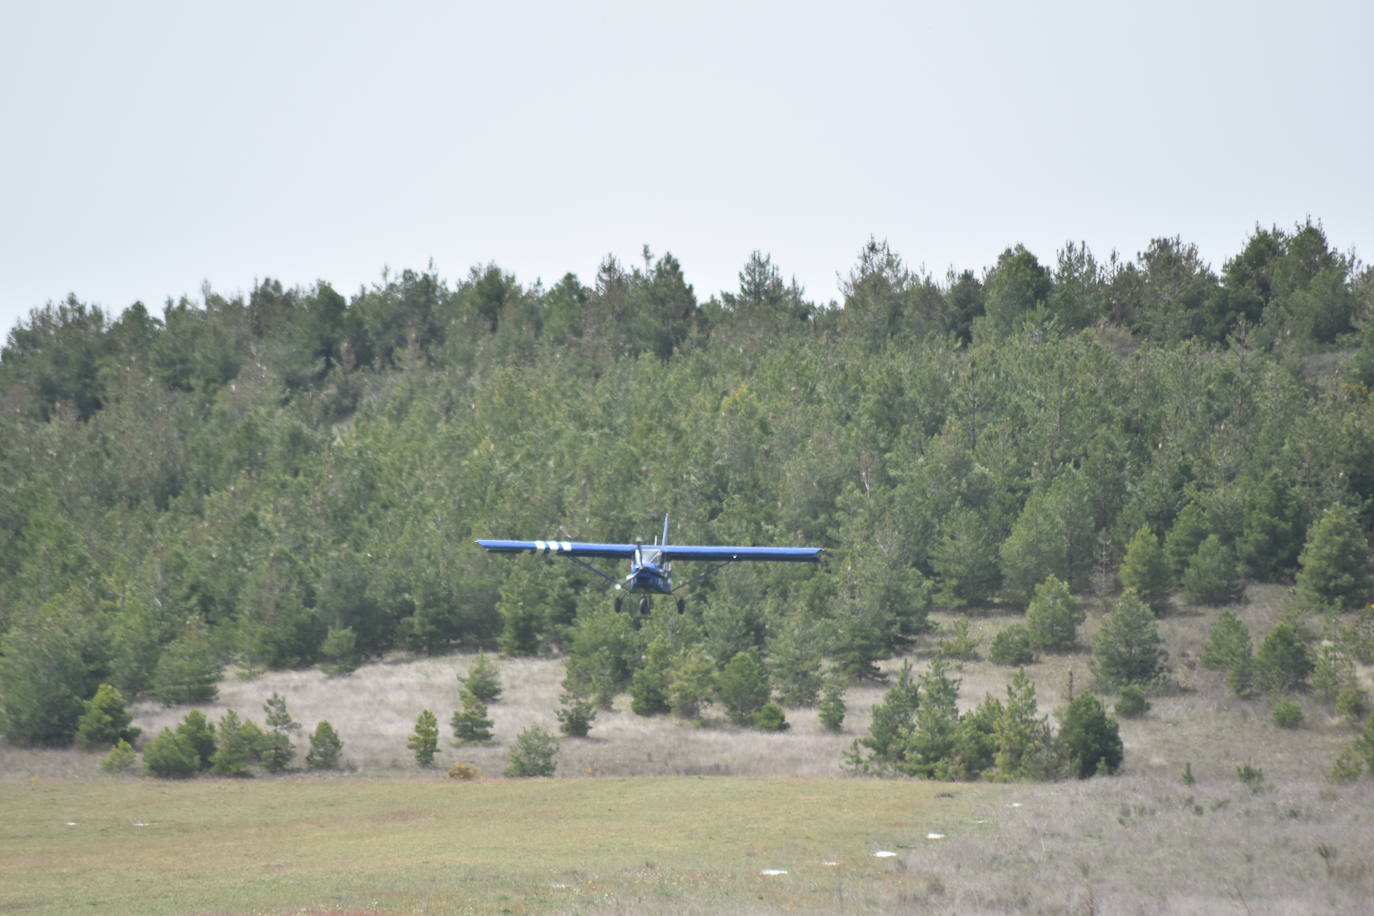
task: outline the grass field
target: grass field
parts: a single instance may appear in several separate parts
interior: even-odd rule
[[[1127,759],[1118,777],[1044,785],[974,785],[846,778],[840,768],[843,750],[865,730],[882,686],[851,688],[844,735],[824,733],[813,710],[789,710],[790,731],[774,735],[735,729],[714,718],[704,727],[631,715],[625,698],[597,719],[590,739],[561,741],[557,780],[501,780],[513,735],[532,722],[553,730],[563,664],[557,659],[501,660],[505,697],[490,707],[497,739],[489,747],[443,747],[436,770],[420,770],[404,748],[420,708],[435,710],[444,729],[457,701],[456,679],[473,656],[389,660],[335,680],[311,671],[225,678],[219,703],[204,710],[215,721],[230,706],[261,721],[263,699],[279,691],[307,731],[327,717],[343,737],[349,770],[337,776],[170,783],[101,775],[96,753],[0,749],[0,912],[538,912],[1365,913],[1374,897],[1374,782],[1332,787],[1322,778],[1352,729],[1303,696],[1304,726],[1280,730],[1270,719],[1271,699],[1238,700],[1196,657],[1215,613],[1181,608],[1161,621],[1174,675],[1145,717],[1120,723]],[[1087,651],[1045,658],[1030,668],[1044,715],[1063,704],[1071,677],[1081,690],[1089,683]],[[1279,618],[1287,593],[1281,588],[1254,588],[1238,612],[1259,637]],[[965,708],[1003,689],[1010,672],[983,661],[960,666]],[[150,737],[186,712],[139,704],[136,721]],[[488,778],[474,782],[447,780],[443,770],[456,759],[478,765]],[[1014,618],[991,616],[974,619],[972,631],[986,639]],[[1264,773],[1257,792],[1236,778],[1243,763]],[[932,641],[925,641],[913,661],[924,667]],[[1091,609],[1084,642],[1101,618]],[[1197,780],[1183,785],[1185,765]]]

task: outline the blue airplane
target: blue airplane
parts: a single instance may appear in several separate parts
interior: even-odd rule
[[[612,583],[616,589],[632,593],[653,593],[669,595],[731,563],[745,561],[817,562],[823,549],[815,547],[754,547],[719,545],[669,545],[668,540],[668,519],[665,515],[662,539],[653,545],[576,542],[557,540],[506,540],[478,539],[476,543],[489,552],[505,554],[536,553],[562,556]],[[675,587],[672,580],[671,567],[674,560],[715,562],[714,566]],[[630,560],[629,574],[621,580],[583,561],[580,557]],[[650,599],[646,594],[639,601],[640,614],[649,613]],[[679,614],[685,610],[685,600],[679,596],[676,603]],[[622,609],[622,598],[617,596],[615,602],[616,612]]]

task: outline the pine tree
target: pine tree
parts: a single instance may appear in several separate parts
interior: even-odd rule
[[[79,746],[89,749],[106,748],[121,740],[128,742],[133,742],[142,731],[131,726],[132,716],[127,710],[123,696],[114,686],[102,683],[93,697],[84,703],[84,711],[77,725],[76,740]]]
[[[465,677],[460,677],[460,685],[473,693],[475,697],[485,703],[497,702],[502,694],[502,687],[497,667],[484,653],[479,651],[478,655]]]
[[[1177,515],[1164,543],[1165,560],[1174,581],[1180,584],[1198,548],[1209,534],[1205,511],[1196,502],[1189,502]]]
[[[1115,773],[1123,760],[1123,745],[1116,720],[1107,714],[1100,701],[1090,693],[1084,692],[1073,698],[1066,711],[1059,739],[1078,778],[1085,779],[1100,772]]]
[[[125,773],[132,769],[137,761],[137,754],[129,743],[121,737],[109,752],[102,760],[100,764],[102,771],[113,773]]]
[[[145,775],[157,778],[185,779],[195,776],[201,769],[201,759],[197,749],[188,738],[168,727],[144,748],[143,755]]]
[[[1076,644],[1077,627],[1087,618],[1072,596],[1066,583],[1051,574],[1036,589],[1027,609],[1027,628],[1032,646],[1053,651],[1066,651]]]
[[[1243,590],[1239,576],[1239,568],[1232,548],[1223,543],[1217,535],[1209,535],[1199,546],[1183,577],[1183,589],[1188,602],[1197,605],[1217,606],[1236,602],[1243,596]]]
[[[673,665],[668,684],[668,700],[673,714],[681,719],[695,720],[701,716],[702,708],[710,703],[715,690],[716,671],[713,662],[702,646],[694,644],[680,652]]]
[[[718,696],[732,724],[745,726],[749,725],[755,712],[770,700],[770,690],[767,673],[755,650],[737,653],[725,667],[718,677]]]
[[[207,770],[211,767],[213,755],[216,748],[215,731],[214,726],[200,710],[190,710],[177,727],[176,732],[178,739],[182,740],[196,755],[198,770]]]
[[[631,708],[636,715],[651,716],[662,714],[670,711],[669,696],[669,686],[672,662],[672,650],[667,640],[659,635],[651,641],[646,651],[644,664],[634,672],[630,682]]]
[[[327,720],[321,720],[310,737],[310,748],[305,759],[307,767],[312,770],[339,769],[343,744],[334,728]]]
[[[284,698],[274,691],[264,705],[266,716],[265,722],[269,730],[264,736],[260,754],[263,764],[268,771],[274,773],[284,772],[290,765],[296,753],[292,738],[292,733],[301,730],[301,725],[293,719],[287,710]]]
[[[437,752],[438,736],[437,720],[433,712],[426,709],[421,712],[417,718],[414,731],[407,740],[407,747],[413,752],[417,764],[424,768],[431,765]]]
[[[588,698],[564,692],[560,699],[560,707],[554,712],[560,724],[560,731],[567,737],[586,737],[597,715],[597,709],[594,703]]]
[[[1048,749],[1049,733],[1047,722],[1039,716],[1035,688],[1024,670],[1020,668],[1006,688],[1006,701],[996,722],[994,732],[996,747],[994,762],[1000,778],[1009,780],[1025,778],[1036,774],[1043,765],[1041,759]]]
[[[1094,641],[1092,668],[1103,689],[1114,690],[1131,683],[1149,686],[1164,677],[1166,655],[1153,611],[1133,592],[1127,591],[1119,598],[1113,611],[1104,618]]]
[[[163,650],[153,673],[151,693],[167,706],[213,701],[218,693],[218,682],[222,673],[222,664],[210,638],[209,629],[200,618],[192,618],[187,623],[181,634]]]
[[[1255,655],[1255,671],[1263,687],[1272,691],[1291,691],[1303,686],[1313,670],[1314,664],[1310,651],[1295,628],[1287,622],[1281,622],[1275,626],[1261,643]]]
[[[491,741],[493,722],[487,716],[487,706],[469,687],[461,692],[462,708],[454,712],[451,718],[451,726],[456,740],[460,743],[483,743]]]
[[[250,776],[249,764],[254,758],[258,750],[255,744],[255,736],[250,732],[246,733],[235,710],[229,708],[219,721],[217,746],[211,760],[211,770],[216,776],[227,777],[241,777]]]
[[[1164,552],[1155,536],[1148,526],[1141,526],[1128,544],[1119,572],[1122,589],[1134,589],[1159,616],[1168,609],[1170,585],[1170,575]]]
[[[905,759],[914,726],[916,713],[921,701],[919,687],[913,678],[910,662],[905,660],[896,681],[884,695],[883,700],[873,707],[867,735],[855,741],[851,756],[862,770],[881,772],[900,768]]]
[[[1369,595],[1369,549],[1355,513],[1346,506],[1338,504],[1328,509],[1310,530],[1299,559],[1300,568],[1296,579],[1299,598],[1314,609],[1339,611],[1363,605]]]
[[[847,710],[844,698],[845,690],[844,680],[836,674],[832,674],[825,682],[820,703],[819,714],[822,727],[828,732],[837,733],[842,730]]]
[[[548,732],[538,726],[529,726],[518,734],[509,754],[509,765],[504,772],[507,777],[549,777],[554,775],[556,770],[556,759],[559,749],[557,740]]]

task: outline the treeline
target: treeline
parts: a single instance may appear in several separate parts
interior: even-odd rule
[[[174,702],[200,697],[228,659],[250,667],[349,666],[397,647],[429,652],[480,644],[519,655],[619,639],[611,670],[583,677],[625,687],[659,635],[678,652],[695,645],[719,670],[744,651],[781,670],[782,659],[823,655],[850,676],[863,677],[922,632],[930,608],[1025,604],[1050,575],[1081,591],[1111,592],[1128,545],[1143,528],[1168,555],[1169,588],[1183,587],[1199,556],[1236,581],[1291,579],[1317,522],[1337,508],[1367,535],[1374,487],[1374,275],[1310,224],[1257,231],[1217,275],[1179,239],[1157,239],[1132,262],[1098,261],[1084,245],[1068,245],[1049,267],[1018,245],[980,274],[953,271],[941,281],[911,269],[883,243],[869,242],[843,284],[843,303],[818,307],[763,254],[744,265],[738,290],[700,302],[671,254],[628,268],[608,258],[589,286],[570,274],[551,287],[524,286],[496,266],[476,267],[459,283],[408,270],[346,298],[325,284],[295,290],[264,280],[248,296],[168,302],[159,318],[137,303],[115,318],[74,298],[36,310],[9,335],[0,365],[0,724],[16,743],[65,743],[101,683]],[[674,541],[815,544],[829,551],[819,571],[741,566],[703,582],[672,630],[605,623],[609,597],[572,564],[485,557],[471,543],[475,536],[616,540],[651,537],[668,511]],[[1366,600],[1367,545],[1355,570],[1346,550],[1334,565],[1351,585],[1304,593],[1338,611]]]

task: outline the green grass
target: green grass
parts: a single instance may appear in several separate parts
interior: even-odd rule
[[[890,909],[940,894],[940,881],[912,865],[912,851],[936,845],[925,836],[934,831],[953,839],[987,830],[973,812],[1007,792],[1005,787],[869,780],[663,777],[655,778],[454,782],[439,778],[160,782],[119,780],[0,783],[0,912],[393,912],[690,911]],[[878,849],[897,851],[893,858],[874,858]],[[764,869],[786,869],[787,875],[764,876]]]

